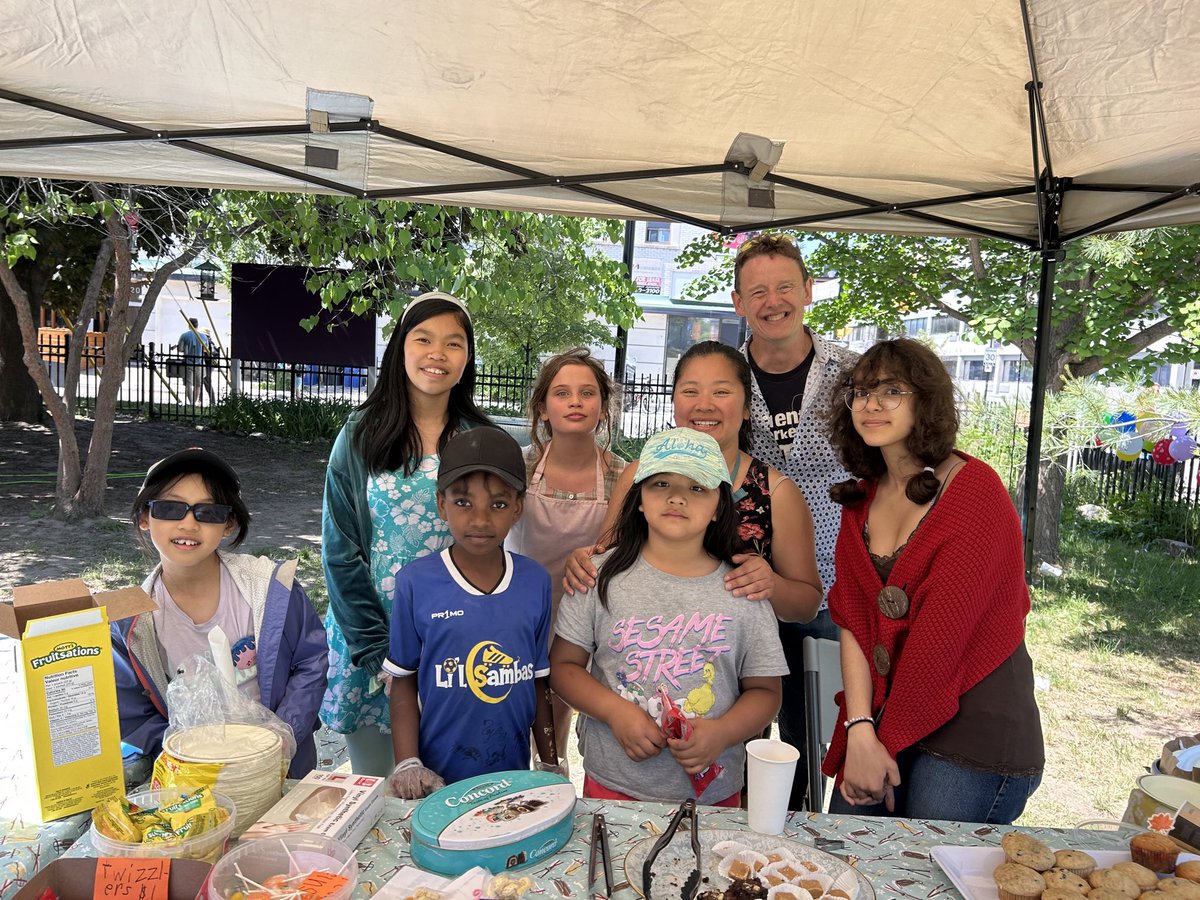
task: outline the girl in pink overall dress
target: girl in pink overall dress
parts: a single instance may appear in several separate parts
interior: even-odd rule
[[[528,484],[523,514],[509,533],[506,548],[531,558],[543,565],[551,575],[553,611],[555,618],[563,591],[563,575],[566,558],[575,547],[592,545],[599,539],[613,485],[627,462],[607,449],[613,430],[612,414],[613,384],[603,367],[587,350],[577,348],[552,357],[543,364],[531,394],[529,404],[532,444],[524,450]],[[554,701],[555,734],[568,734],[572,710],[555,696]],[[604,429],[604,446],[596,442],[602,425]]]

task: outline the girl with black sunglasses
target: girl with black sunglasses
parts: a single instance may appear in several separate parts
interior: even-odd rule
[[[314,732],[325,687],[328,654],[325,631],[302,586],[295,579],[296,559],[283,562],[232,552],[246,537],[250,520],[237,475],[227,462],[210,452],[194,447],[168,456],[151,467],[130,512],[140,542],[160,560],[142,586],[156,601],[158,609],[111,625],[122,740],[150,758],[158,754],[167,724],[166,694],[168,684],[190,657],[210,653],[209,633],[218,627],[226,636],[239,692],[271,709],[292,728],[297,748],[288,775],[299,778],[316,767]]]

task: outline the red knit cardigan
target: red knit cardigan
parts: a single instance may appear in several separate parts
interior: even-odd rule
[[[893,621],[880,612],[876,598],[883,586],[863,540],[863,529],[877,484],[867,483],[867,500],[844,510],[835,553],[836,580],[828,598],[833,622],[854,634],[871,670],[873,687],[872,713],[881,714],[876,734],[893,758],[952,719],[959,709],[959,698],[1010,657],[1022,641],[1031,599],[1024,579],[1023,547],[1017,511],[999,477],[987,464],[959,452],[967,462],[948,485],[898,557],[887,583],[902,588],[911,601],[907,616]],[[846,729],[838,727],[822,767],[826,776],[840,775],[846,752]],[[888,676],[879,675],[872,657],[877,643],[886,649],[892,662]],[[839,693],[839,722],[846,719],[845,698]]]

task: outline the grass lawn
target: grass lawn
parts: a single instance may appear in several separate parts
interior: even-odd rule
[[[1033,610],[1028,622],[1028,644],[1038,680],[1048,765],[1043,781],[1021,820],[1021,824],[1068,826],[1092,818],[1120,819],[1135,779],[1159,754],[1166,739],[1200,730],[1200,563],[1190,559],[1174,559],[1114,537],[1091,536],[1085,524],[1072,522],[1063,529],[1063,578],[1039,580],[1033,591]],[[141,582],[151,563],[125,542],[82,575],[95,589]],[[300,553],[299,577],[323,615],[327,600],[319,556],[309,549]],[[244,551],[279,558],[287,554],[276,548],[249,546]],[[578,774],[579,758],[572,759],[573,774]]]

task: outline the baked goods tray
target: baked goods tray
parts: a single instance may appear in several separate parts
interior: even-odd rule
[[[702,875],[701,893],[710,890],[722,890],[729,885],[729,880],[716,872],[719,857],[712,851],[713,846],[724,841],[734,841],[759,852],[767,852],[775,848],[785,849],[798,860],[808,860],[816,864],[833,879],[847,872],[854,872],[856,889],[852,900],[875,900],[875,893],[870,881],[843,859],[799,841],[779,836],[770,836],[748,831],[723,829],[701,829]],[[676,897],[694,865],[690,843],[685,829],[680,829],[673,840],[660,853],[654,865],[657,884],[661,878],[663,893],[653,893],[656,899]],[[643,865],[656,839],[648,838],[633,845],[629,850],[624,861],[625,877],[635,892],[641,897]]]
[[[998,892],[992,872],[1005,860],[1004,850],[997,847],[961,846],[939,845],[932,849],[931,856],[967,900],[997,900]],[[1107,867],[1120,862],[1127,862],[1131,859],[1128,851],[1103,851],[1085,850],[1097,863],[1098,867]]]

